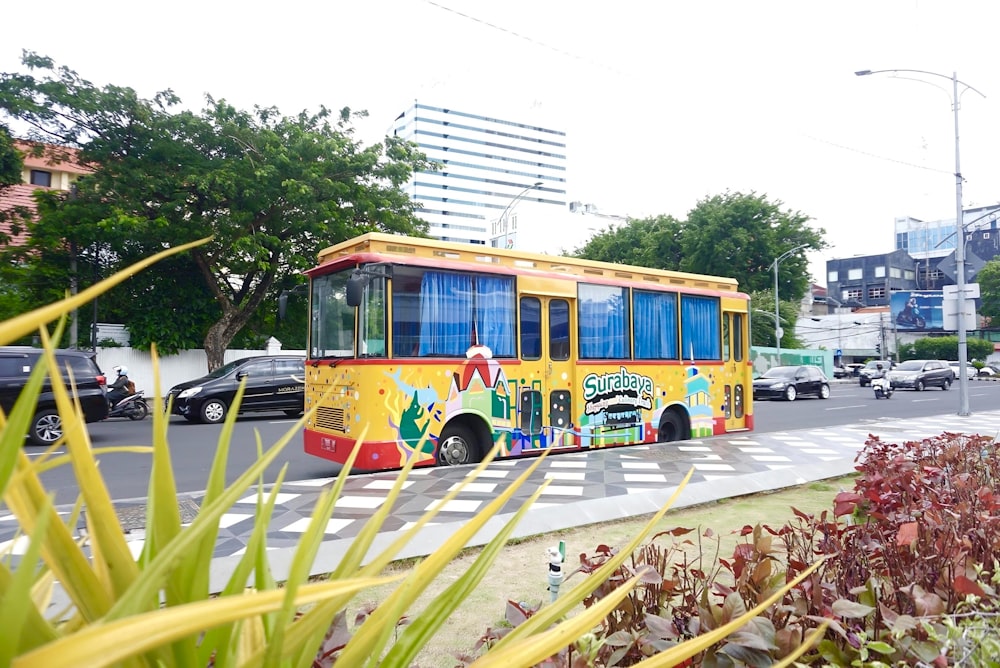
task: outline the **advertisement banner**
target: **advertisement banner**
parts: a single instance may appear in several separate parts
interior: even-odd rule
[[[892,319],[898,331],[943,331],[944,327],[943,314],[943,291],[900,291],[892,294],[890,301],[890,310]]]

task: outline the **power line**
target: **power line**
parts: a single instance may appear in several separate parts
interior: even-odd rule
[[[831,146],[877,159],[923,170],[937,173],[953,175],[953,171],[924,166],[897,159],[884,156],[872,153],[834,142],[809,135],[805,135],[808,139]]]
[[[509,35],[518,39],[578,61],[588,63],[605,69],[619,75],[624,75],[625,73],[607,64],[564,50],[502,26],[430,0],[423,1],[428,4],[470,21],[483,25],[489,28]]]

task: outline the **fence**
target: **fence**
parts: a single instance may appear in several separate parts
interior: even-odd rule
[[[97,352],[97,362],[104,373],[109,376],[109,383],[112,379],[114,366],[126,366],[129,371],[129,377],[135,382],[137,389],[143,390],[146,397],[154,396],[152,357],[149,352],[126,347],[98,347]],[[178,354],[158,357],[160,373],[160,389],[163,396],[174,385],[201,377],[208,373],[207,356],[204,350],[197,349],[184,351]],[[281,353],[299,355],[305,355],[305,351],[282,350],[280,342],[272,338],[268,343],[268,348],[264,350],[227,350],[224,354],[224,363],[247,357],[277,354]]]
[[[782,348],[780,361],[775,347],[751,346],[751,358],[755,377],[771,368],[782,364],[789,365],[812,365],[820,367],[828,377],[833,378],[833,352],[829,350],[817,349],[788,349]]]

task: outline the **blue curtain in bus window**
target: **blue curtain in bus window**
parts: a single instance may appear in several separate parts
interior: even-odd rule
[[[514,283],[512,277],[476,276],[476,330],[479,342],[489,347],[495,357],[513,357],[515,353],[515,324]]]
[[[721,360],[720,304],[718,299],[688,295],[681,296],[682,347],[681,354],[683,359],[706,360]]]
[[[634,342],[636,359],[677,359],[677,311],[676,294],[635,291],[633,295],[634,315]]]
[[[628,319],[628,303],[625,289],[599,285],[580,284],[578,289],[580,320],[580,358],[599,359],[625,359],[628,355],[628,339],[627,335]]]
[[[421,280],[420,307],[421,321],[419,355],[452,356],[464,356],[472,342],[473,304],[472,277],[468,275],[427,271]]]

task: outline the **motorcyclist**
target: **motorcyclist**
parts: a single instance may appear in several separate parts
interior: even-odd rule
[[[117,375],[115,379],[108,387],[109,391],[107,397],[112,406],[116,405],[120,401],[129,395],[130,382],[128,376],[128,368],[125,366],[115,366],[113,369]]]

